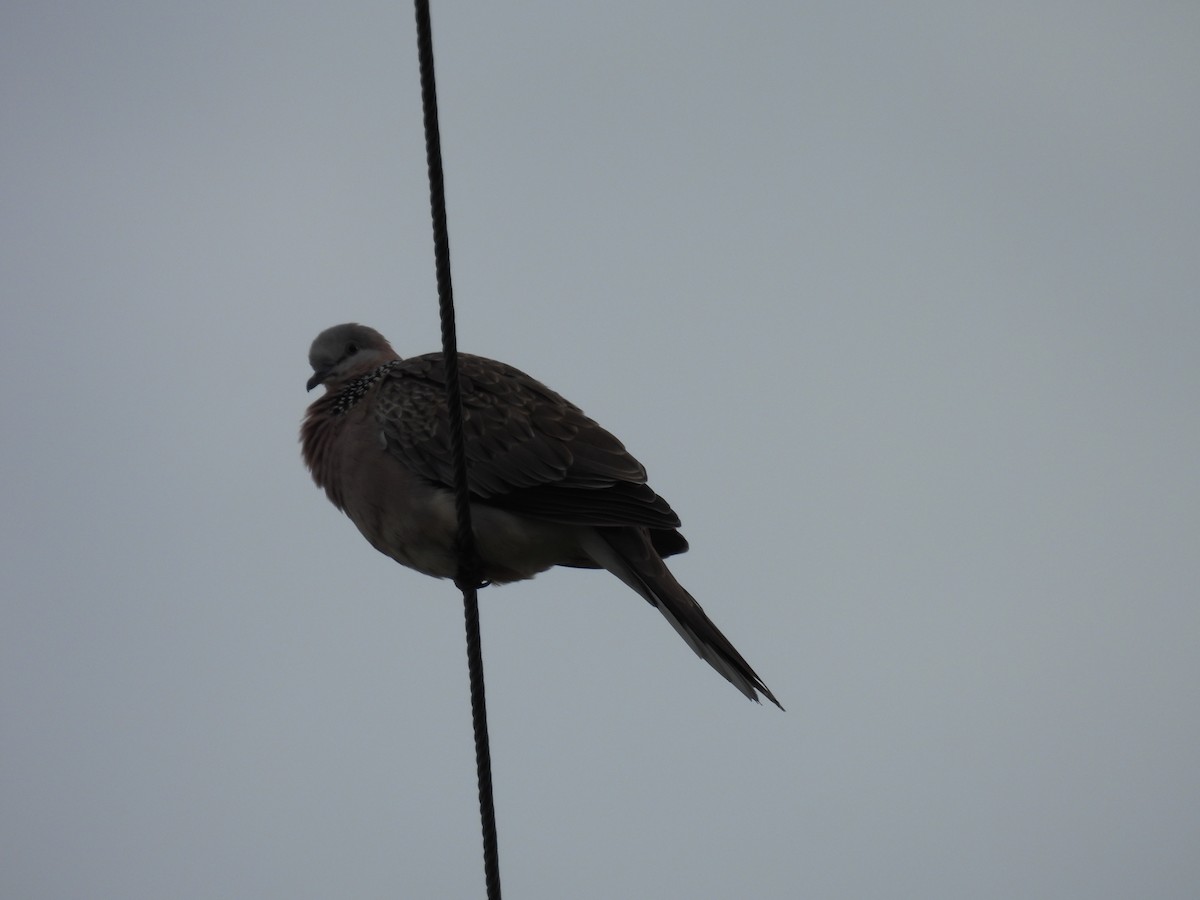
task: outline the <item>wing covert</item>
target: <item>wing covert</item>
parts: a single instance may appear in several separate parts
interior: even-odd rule
[[[458,354],[470,493],[486,502],[532,516],[565,522],[599,525],[642,525],[662,529],[676,528],[680,522],[667,503],[646,484],[646,471],[618,440],[563,397],[521,371],[500,362],[467,354]],[[446,373],[440,352],[393,363],[377,387],[375,411],[386,451],[414,471],[433,482],[452,486],[453,474],[444,387]]]

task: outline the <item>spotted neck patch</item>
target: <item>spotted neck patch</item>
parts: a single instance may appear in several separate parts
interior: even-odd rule
[[[384,364],[378,367],[365,375],[359,377],[348,383],[336,396],[333,403],[332,415],[343,415],[351,409],[365,396],[368,391],[390,371],[401,364],[402,360],[397,359]]]

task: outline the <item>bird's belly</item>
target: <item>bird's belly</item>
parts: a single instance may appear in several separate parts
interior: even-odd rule
[[[434,577],[455,578],[458,568],[456,549],[456,517],[453,493],[443,488],[421,486],[407,503],[396,504],[394,496],[386,503],[368,503],[359,509],[347,508],[347,512],[361,532],[376,549],[405,566]],[[589,560],[580,548],[579,527],[524,517],[493,507],[473,502],[471,512],[477,552],[483,564],[483,579],[495,583],[505,583],[527,579],[556,565],[588,564]]]
[[[480,504],[472,504],[472,522],[479,554],[484,563],[485,577],[492,582],[502,583],[527,579],[556,565],[576,565],[589,562],[580,546],[579,527],[525,517],[497,508]]]

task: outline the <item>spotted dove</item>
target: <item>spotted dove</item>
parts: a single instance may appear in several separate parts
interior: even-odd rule
[[[760,693],[779,706],[771,691],[671,573],[662,558],[687,550],[677,514],[647,485],[645,469],[616,438],[559,395],[514,367],[478,356],[458,354],[471,515],[484,580],[499,584],[526,579],[555,565],[607,569],[659,610],[694,651],[753,701]],[[454,487],[442,355],[435,353],[401,360],[382,334],[352,322],[324,330],[311,345],[309,390],[323,383],[327,391],[309,407],[301,429],[302,453],[315,481],[376,549],[405,566],[435,577],[454,577],[457,571]]]

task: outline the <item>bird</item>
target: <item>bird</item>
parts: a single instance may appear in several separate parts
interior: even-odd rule
[[[525,580],[556,566],[607,570],[658,610],[697,654],[755,703],[761,695],[783,709],[771,691],[668,568],[663,559],[689,549],[675,511],[648,485],[646,470],[616,438],[563,397],[515,367],[484,357],[458,352],[470,513],[482,581],[498,585]],[[455,578],[458,572],[454,475],[445,387],[446,365],[441,352],[402,359],[380,332],[355,322],[325,328],[310,345],[308,392],[322,384],[326,392],[309,405],[299,431],[303,458],[315,482],[376,550],[405,566],[435,578]]]

